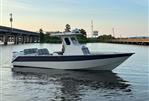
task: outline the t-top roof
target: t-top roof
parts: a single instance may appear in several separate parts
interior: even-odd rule
[[[72,36],[82,34],[80,33],[67,32],[64,32],[62,33],[53,33],[49,35],[52,36]]]

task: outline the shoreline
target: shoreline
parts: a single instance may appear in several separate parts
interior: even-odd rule
[[[95,42],[94,40],[94,42],[90,41],[88,42],[81,42],[82,44],[91,43],[105,43],[118,44],[131,45],[145,46],[149,46],[149,42],[131,42],[117,41],[99,41]],[[52,44],[60,44],[62,43],[56,42],[46,42],[40,43],[39,41],[39,44],[49,44],[47,43]],[[6,45],[5,45],[1,42],[0,41],[0,46],[8,46]],[[9,43],[7,44],[10,45],[15,45],[17,44]],[[27,44],[33,44],[31,43],[24,43]],[[19,44],[18,43],[18,45],[19,45]]]

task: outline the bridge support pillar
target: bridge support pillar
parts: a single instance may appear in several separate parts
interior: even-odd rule
[[[29,43],[29,36],[27,36],[27,43]]]
[[[24,36],[24,43],[27,43],[27,36]]]
[[[4,44],[5,45],[9,44],[8,43],[8,37],[9,36],[5,35],[3,36]]]
[[[17,36],[17,40],[16,44],[19,44],[19,36]]]
[[[37,42],[35,40],[35,38],[36,37],[32,36],[32,43],[33,43]]]
[[[24,44],[25,42],[24,43],[25,39],[24,41],[24,36],[22,34],[21,39],[21,43]]]
[[[3,36],[0,36],[0,41],[3,42]]]
[[[13,40],[14,38],[13,42],[14,40],[14,44],[16,44],[16,35],[12,36],[14,37]]]
[[[33,36],[28,37],[30,38],[30,43],[34,42],[33,41]]]
[[[31,37],[29,35],[28,38],[28,43],[32,43],[29,41],[31,41]]]
[[[19,37],[16,35],[14,35],[14,44],[18,44],[19,42]]]
[[[27,36],[25,36],[25,43],[27,43]]]

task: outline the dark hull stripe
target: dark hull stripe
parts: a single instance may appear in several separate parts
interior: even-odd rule
[[[25,66],[14,65],[13,67],[18,68],[33,68],[46,69],[54,69],[52,68],[41,67],[37,67]]]
[[[42,61],[40,62],[45,61],[56,61],[54,62],[59,61],[63,62],[66,61],[81,61],[88,60],[103,59],[112,58],[123,57],[130,56],[134,53],[125,53],[121,54],[109,54],[95,55],[84,55],[70,56],[20,56],[16,58],[13,62],[27,62],[38,61],[36,62]]]

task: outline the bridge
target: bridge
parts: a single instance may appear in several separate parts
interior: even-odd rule
[[[14,28],[4,26],[0,26],[0,42],[3,42],[5,46],[6,44],[7,46],[8,42],[14,42],[14,44],[16,44],[23,43],[21,44],[26,43],[32,43],[39,42],[40,33],[39,35],[39,33],[25,30]]]

